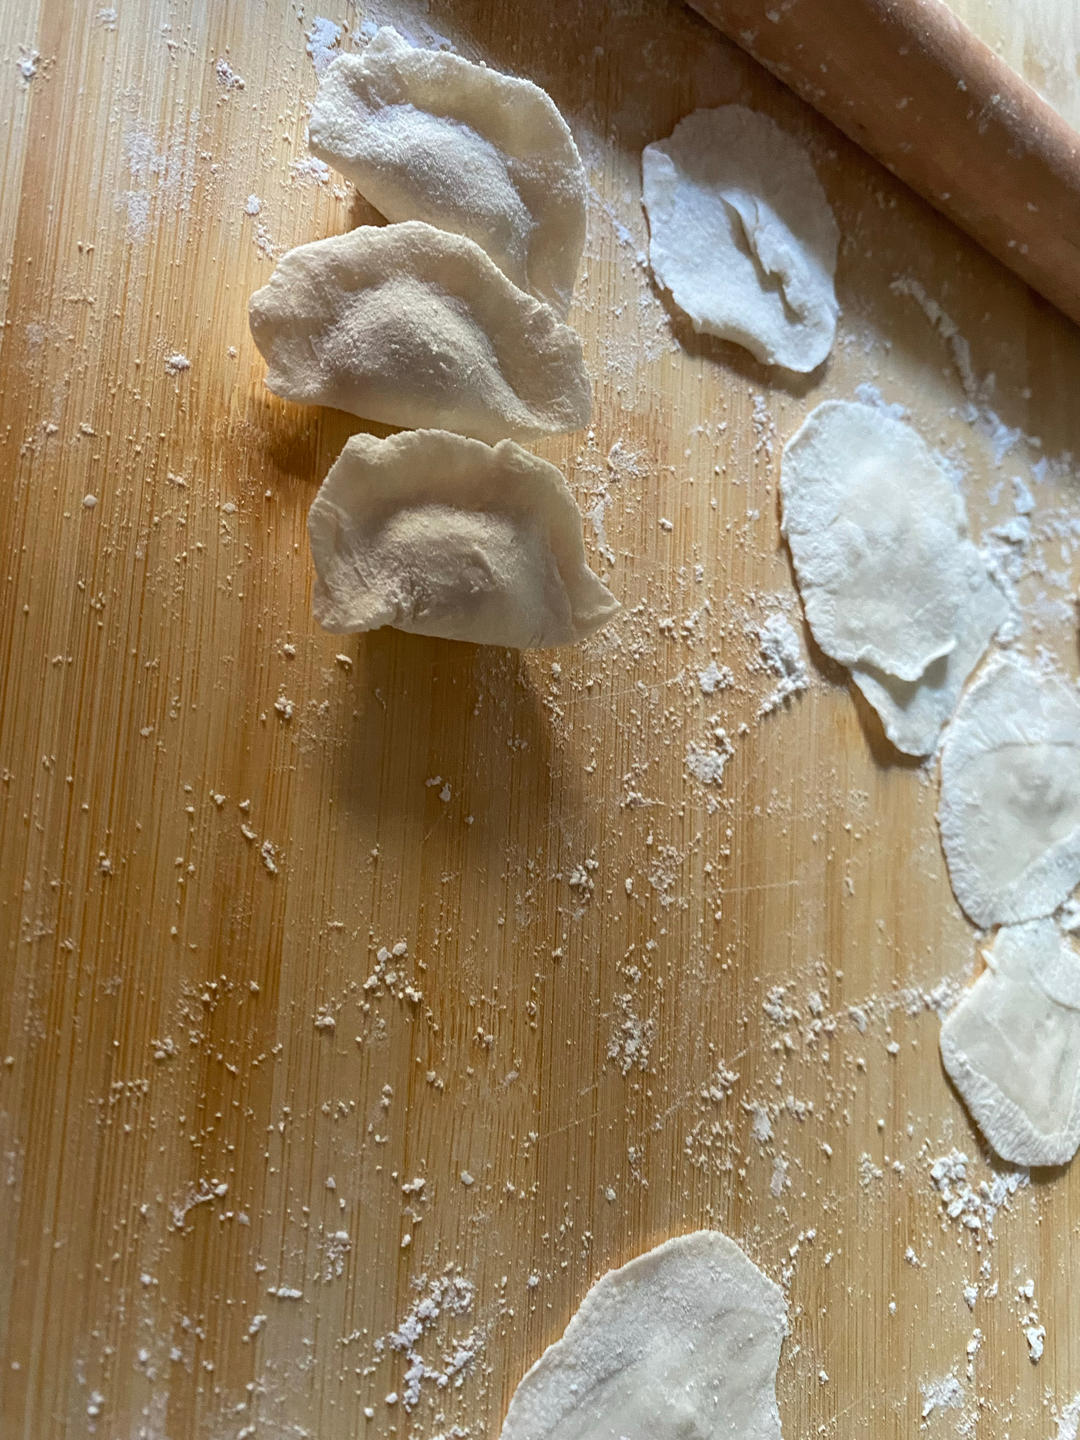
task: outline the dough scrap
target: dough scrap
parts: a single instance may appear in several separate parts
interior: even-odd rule
[[[944,727],[955,710],[965,683],[1010,612],[1008,600],[990,577],[981,554],[970,541],[962,541],[960,563],[969,581],[969,593],[958,618],[955,649],[931,663],[917,682],[905,682],[868,667],[852,667],[852,679],[879,716],[888,739],[899,751],[916,757],[933,753]]]
[[[550,1346],[517,1386],[504,1422],[500,1440],[736,1440],[781,1440],[780,1420],[775,1397],[776,1370],[787,1325],[784,1295],[733,1242],[719,1232],[701,1231],[669,1241],[605,1275],[590,1289],[560,1340]]]
[[[589,422],[590,395],[579,336],[557,320],[551,308],[516,288],[472,240],[442,232],[420,221],[363,228],[292,249],[279,262],[266,285],[250,298],[250,324],[257,346],[268,362],[267,386],[280,397],[305,403],[333,406],[391,426],[445,429],[492,441],[508,437],[519,439],[579,429]]]
[[[619,604],[586,564],[578,508],[558,469],[507,440],[493,447],[445,431],[402,432],[384,440],[362,433],[349,439],[310,507],[308,528],[317,577],[313,609],[319,623],[333,632],[364,631],[387,625],[415,633],[523,649],[575,643],[612,618]]]
[[[942,750],[939,826],[953,890],[964,911],[977,925],[1011,924],[1047,916],[1065,901],[1080,880],[1080,696],[1064,680],[1044,674],[1023,658],[999,657],[991,660],[963,700],[946,732]]]
[[[816,407],[784,448],[781,475],[783,526],[790,548],[807,619],[821,650],[847,666],[871,667],[903,682],[919,681],[932,663],[956,648],[964,607],[971,602],[964,507],[942,464],[913,428],[878,408],[856,402],[828,401]]]
[[[987,958],[988,967],[943,1023],[940,1043],[944,1065],[989,1144],[1005,1160],[1025,1166],[1066,1164],[1080,1147],[1080,955],[1052,920],[1043,919],[1001,929]]]
[[[568,308],[585,240],[586,177],[572,134],[548,94],[534,84],[470,62],[455,54],[414,48],[390,26],[380,28],[360,55],[341,55],[323,75],[308,125],[312,152],[348,178],[389,221],[416,219],[470,238],[483,248],[514,284],[549,303],[562,318]]]
[[[650,264],[655,275],[697,330],[736,342],[762,361],[805,373],[819,366],[833,347],[838,311],[834,285],[839,230],[823,189],[803,145],[766,115],[736,104],[699,110],[683,118],[668,139],[648,145],[642,154],[643,198],[650,226]]]

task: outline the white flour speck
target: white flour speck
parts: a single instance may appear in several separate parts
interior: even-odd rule
[[[311,59],[317,74],[321,75],[334,59],[336,50],[339,45],[342,34],[342,28],[327,18],[316,16],[311,29],[308,33],[306,49]]]

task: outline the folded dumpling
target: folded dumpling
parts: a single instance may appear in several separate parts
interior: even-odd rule
[[[559,321],[550,307],[518,289],[474,242],[417,221],[380,227],[365,227],[295,248],[282,257],[266,285],[250,297],[250,324],[257,345],[268,363],[267,385],[275,394],[298,402],[333,406],[391,426],[446,429],[484,439],[523,438],[579,429],[589,421],[590,395],[579,336]]]
[[[313,153],[345,175],[388,220],[418,219],[468,237],[480,245],[515,284],[551,304],[562,317],[566,313],[584,244],[586,177],[572,134],[549,96],[533,83],[475,64],[453,54],[415,48],[390,27],[382,27],[360,55],[341,55],[325,72],[310,116],[309,133]]]
[[[579,509],[558,469],[508,440],[493,446],[440,430],[419,430],[381,439],[362,433],[349,439],[310,507],[308,529],[317,576],[313,609],[318,622],[333,632],[363,631],[388,626],[422,634],[523,649],[575,643],[610,619],[620,606],[585,562]]]

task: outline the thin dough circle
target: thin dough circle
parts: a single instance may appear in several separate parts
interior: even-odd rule
[[[988,967],[943,1022],[940,1040],[943,1063],[988,1143],[1002,1159],[1024,1166],[1068,1164],[1080,1144],[1080,956],[1051,920],[1044,919],[1001,929],[988,956]]]
[[[1062,680],[1042,673],[1025,660],[999,657],[990,661],[959,707],[943,741],[938,821],[953,890],[964,911],[978,925],[1013,924],[1050,915],[1066,900],[1080,879],[1080,696]]]
[[[848,666],[866,665],[904,682],[917,682],[933,662],[953,651],[970,588],[965,561],[966,526],[962,502],[939,460],[912,427],[877,408],[857,402],[828,401],[814,409],[784,448],[781,472],[783,528],[790,547],[807,618],[818,644],[828,655]]]
[[[780,1350],[787,1328],[784,1295],[731,1240],[718,1232],[702,1231],[668,1241],[602,1277],[588,1292],[561,1339],[550,1346],[518,1385],[506,1416],[499,1440],[688,1440],[782,1440],[774,1387]]]
[[[817,367],[832,349],[838,313],[834,284],[839,232],[825,193],[803,146],[767,116],[738,105],[696,110],[679,122],[669,138],[646,146],[642,157],[643,199],[650,226],[650,263],[655,275],[697,330],[739,343],[761,361],[805,373]]]

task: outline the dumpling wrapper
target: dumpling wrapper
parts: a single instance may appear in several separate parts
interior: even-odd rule
[[[721,1440],[782,1440],[774,1387],[781,1345],[788,1327],[783,1292],[750,1261],[738,1246],[719,1232],[701,1231],[669,1241],[603,1276],[588,1292],[561,1339],[550,1346],[518,1385],[503,1424],[501,1440]]]
[[[250,297],[250,324],[257,346],[268,362],[267,386],[282,399],[331,406],[392,426],[445,429],[491,441],[571,431],[588,424],[591,395],[579,337],[546,305],[518,289],[474,242],[417,221],[380,227],[365,227],[295,248],[282,257],[266,285]]]
[[[987,571],[983,557],[970,541],[960,543],[961,563],[969,583],[969,591],[958,618],[955,649],[931,663],[916,682],[906,682],[867,667],[854,666],[851,672],[853,681],[879,715],[888,740],[901,752],[915,756],[930,755],[936,747],[942,730],[955,710],[965,683],[1010,612],[1009,602]]]
[[[586,176],[571,133],[549,95],[534,84],[470,62],[455,54],[414,48],[391,27],[380,27],[361,54],[338,56],[323,75],[308,125],[312,152],[345,176],[390,221],[416,219],[474,240],[517,286],[548,302],[562,318],[568,308],[585,240]]]
[[[987,958],[988,967],[943,1022],[940,1044],[944,1065],[988,1143],[1006,1161],[1027,1166],[1068,1164],[1080,1146],[1080,955],[1052,921],[1044,919],[1001,929]]]
[[[350,438],[310,507],[308,528],[317,577],[313,609],[318,622],[333,632],[363,631],[388,626],[427,635],[523,649],[575,643],[611,619],[620,606],[586,564],[579,509],[558,469],[507,440],[493,447],[444,431],[404,432],[383,440],[361,433]]]
[[[901,681],[917,682],[933,662],[955,650],[963,612],[970,598],[965,508],[940,461],[913,428],[878,408],[856,402],[828,401],[815,408],[784,448],[781,471],[783,522],[808,623],[821,650],[846,666],[871,667]]]
[[[942,748],[939,826],[953,891],[965,912],[978,925],[1012,924],[1053,914],[1080,882],[1080,699],[1074,687],[1019,658],[999,657],[991,660],[963,700],[946,732]]]
[[[648,145],[642,155],[643,198],[650,229],[649,257],[652,271],[698,331],[736,342],[764,362],[803,372],[815,369],[833,348],[838,312],[834,283],[839,233],[833,213],[809,157],[800,142],[765,115],[738,105],[698,110],[681,120],[668,139]]]

